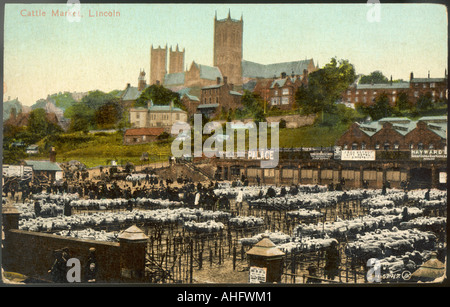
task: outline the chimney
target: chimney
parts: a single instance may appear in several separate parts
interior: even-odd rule
[[[390,77],[390,84],[391,86],[393,82],[392,75]]]
[[[414,75],[412,71],[410,74],[410,82],[414,77]]]
[[[56,152],[55,147],[52,147],[50,151],[50,155],[49,156],[50,162],[51,162],[55,163],[56,161]]]
[[[130,86],[130,83],[127,83],[127,88],[131,87]]]
[[[217,77],[217,84],[219,85],[221,81],[221,78],[219,77]]]
[[[430,71],[428,71],[428,78],[430,78]]]
[[[227,84],[227,77],[225,76],[224,75],[223,80],[224,84]]]
[[[281,79],[282,79],[286,78],[286,74],[287,73],[283,72],[281,74]]]

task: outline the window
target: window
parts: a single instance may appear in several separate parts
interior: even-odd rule
[[[375,91],[374,90],[373,95],[376,95],[377,93],[377,91]]]
[[[219,101],[219,98],[217,96],[216,98],[216,102],[218,105]]]
[[[365,96],[367,93],[367,91],[362,92],[364,93]]]
[[[138,113],[136,113],[136,119],[139,119],[140,118],[140,114]]]
[[[364,95],[363,100],[364,103],[368,101],[367,100],[365,96]]]
[[[289,95],[289,89],[287,88],[283,89],[282,90],[282,95]]]
[[[278,96],[278,90],[275,90],[274,93],[275,96]]]
[[[434,149],[434,145],[432,144],[430,144],[429,147],[429,149]]]
[[[363,142],[361,144],[361,149],[364,150],[366,149],[366,144],[367,143]]]
[[[358,97],[355,97],[355,102],[358,102]]]
[[[423,143],[418,143],[418,148],[419,150],[423,150],[424,146],[423,147]]]
[[[394,149],[399,149],[399,145],[396,141],[396,143],[394,143]]]
[[[356,91],[355,94],[358,95],[359,93],[359,91]]]
[[[435,83],[430,83],[430,88],[435,88]]]
[[[395,95],[396,93],[395,89],[393,92],[392,90],[392,94]]]
[[[281,100],[281,104],[285,105],[288,104],[289,104],[289,97],[282,97]]]
[[[344,144],[343,149],[346,150],[348,149],[348,145],[346,144]]]
[[[378,143],[375,144],[375,149],[378,150],[380,149],[380,144]]]
[[[392,98],[392,102],[395,102],[396,98],[396,96],[393,96]]]
[[[351,91],[349,89],[347,92],[347,95],[351,95]]]
[[[414,86],[417,87],[420,85],[417,83],[415,83]]]
[[[426,83],[423,83],[423,88],[426,88]]]
[[[419,95],[418,91],[414,91],[414,97],[417,97],[415,98],[419,97]]]
[[[411,142],[409,146],[410,150],[413,150],[414,148],[413,142],[412,144]]]
[[[384,150],[389,150],[389,146],[390,146],[389,142],[385,142],[384,145]]]
[[[352,146],[352,150],[357,150],[358,148],[358,144],[357,143],[353,143]]]
[[[180,118],[180,114],[176,114],[176,120],[179,120]]]

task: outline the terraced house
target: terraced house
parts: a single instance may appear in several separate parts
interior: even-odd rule
[[[389,99],[389,103],[393,106],[395,106],[398,98],[401,93],[405,93],[408,99],[411,103],[415,104],[419,98],[424,95],[429,94],[433,101],[444,100],[448,98],[447,87],[447,83],[448,79],[447,72],[446,70],[444,78],[431,78],[429,73],[427,78],[415,78],[413,72],[411,72],[409,82],[392,82],[392,77],[390,83],[368,84],[359,84],[356,82],[350,86],[342,95],[342,102],[355,105],[359,104],[369,105],[375,102],[376,97],[382,94],[386,94]]]

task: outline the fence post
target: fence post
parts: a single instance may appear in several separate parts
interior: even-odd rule
[[[193,283],[193,240],[191,239],[189,244],[190,246],[190,267],[189,272],[190,274],[189,279],[189,283]]]
[[[121,260],[121,276],[125,281],[136,282],[143,281],[145,277],[145,269],[146,249],[148,242],[148,238],[141,229],[133,225],[121,233],[118,237],[120,246]]]
[[[236,248],[234,245],[233,250],[233,272],[236,268]]]

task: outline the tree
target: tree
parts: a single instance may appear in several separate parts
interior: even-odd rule
[[[300,87],[296,94],[296,103],[301,109],[303,113],[307,114],[328,112],[330,113],[334,111],[336,107],[335,103],[341,98],[342,94],[356,78],[354,67],[346,60],[337,61],[336,58],[332,58],[331,61],[322,68],[309,74],[308,83],[307,87]]]
[[[179,94],[168,89],[161,85],[153,84],[145,89],[137,100],[136,102],[136,106],[141,106],[145,107],[150,100],[156,105],[169,105],[173,101],[174,105],[181,108],[185,108],[184,107],[181,102]]]
[[[368,75],[364,75],[360,78],[359,83],[360,84],[369,84],[373,83],[376,84],[385,83],[389,83],[389,81],[387,77],[385,77],[381,71],[374,71]]]
[[[114,128],[121,118],[122,114],[122,109],[118,100],[116,99],[110,101],[98,108],[95,112],[94,116],[94,120],[96,124],[98,129],[109,129]]]
[[[400,92],[397,97],[396,102],[396,107],[401,111],[407,110],[411,109],[412,106],[409,100],[408,96],[406,92]]]
[[[62,128],[55,123],[50,121],[47,117],[45,110],[41,108],[30,111],[29,123],[28,121],[27,131],[38,139],[40,139],[48,135],[62,132]]]
[[[370,116],[373,120],[378,120],[384,117],[388,117],[393,115],[394,113],[394,109],[389,103],[389,98],[386,93],[382,93],[376,97],[374,103],[370,105],[367,106],[363,105],[359,105],[358,107],[362,112],[363,113]]]
[[[421,111],[424,111],[429,109],[432,108],[433,104],[432,100],[432,96],[430,92],[428,92],[425,94],[420,95],[416,103],[417,108]]]

